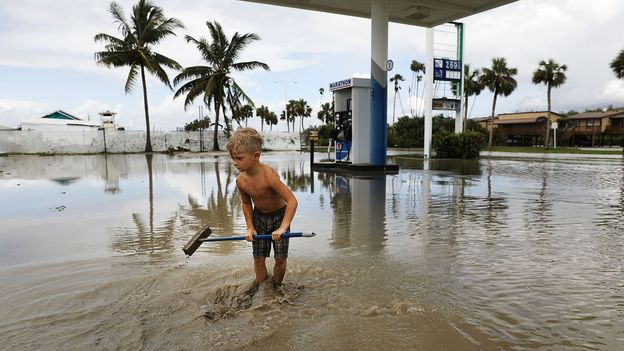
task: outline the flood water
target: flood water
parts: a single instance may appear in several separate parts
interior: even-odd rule
[[[226,155],[164,155],[22,156],[0,157],[0,350],[230,350],[624,350],[624,162],[620,156],[494,156],[475,161],[424,161],[408,155],[391,156],[389,161],[402,166],[399,175],[354,176],[316,172],[310,177],[307,153],[263,153],[262,160],[275,168],[300,201],[292,231],[316,231],[317,237],[291,239],[289,264],[283,291],[276,291],[266,283],[254,287],[250,244],[243,241],[204,244],[188,261],[181,248],[197,229],[209,224],[216,236],[243,235],[245,227],[240,200],[235,185],[236,172]]]

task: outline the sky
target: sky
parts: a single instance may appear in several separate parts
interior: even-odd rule
[[[21,120],[36,118],[61,109],[84,119],[99,120],[98,112],[109,109],[117,112],[117,124],[131,130],[145,130],[142,90],[139,83],[128,95],[123,90],[128,70],[124,68],[108,68],[95,63],[94,52],[103,51],[103,43],[95,43],[93,37],[99,33],[121,36],[109,10],[110,1],[45,0],[0,0],[0,125],[17,127]],[[251,43],[242,53],[240,60],[257,60],[269,64],[270,71],[259,70],[233,73],[233,77],[258,106],[265,105],[279,115],[285,99],[305,99],[313,109],[313,117],[306,120],[305,125],[320,125],[316,115],[321,103],[330,101],[329,83],[352,77],[368,77],[370,70],[370,19],[352,17],[229,0],[151,0],[155,4],[163,8],[166,16],[180,19],[186,27],[156,46],[155,51],[176,60],[184,67],[203,64],[198,50],[184,40],[184,36],[209,37],[206,21],[219,21],[230,38],[236,32],[258,34],[262,40]],[[624,80],[617,79],[608,65],[624,46],[621,23],[624,0],[521,0],[514,3],[459,20],[465,24],[465,47],[464,62],[474,68],[490,67],[492,57],[506,57],[509,66],[518,68],[518,88],[509,96],[498,99],[496,112],[542,111],[547,109],[545,85],[533,85],[531,78],[540,60],[552,59],[568,66],[566,83],[552,92],[553,111],[563,111],[624,105]],[[409,95],[412,73],[408,67],[413,59],[424,63],[426,32],[424,28],[391,23],[389,27],[389,58],[395,62],[388,78],[398,73],[404,77],[396,107],[397,117],[417,105],[418,98]],[[197,118],[199,113],[199,101],[184,110],[183,98],[173,99],[174,91],[149,75],[147,81],[152,129],[160,131],[174,130]],[[490,115],[493,94],[486,90],[470,101],[470,117],[480,117]],[[388,120],[392,118],[394,89],[388,85]],[[435,41],[443,48],[446,26],[435,31]],[[136,0],[118,0],[127,15]],[[260,128],[259,118],[249,120],[249,126]],[[286,130],[286,125],[281,121],[273,130]],[[169,71],[172,81],[177,73]]]

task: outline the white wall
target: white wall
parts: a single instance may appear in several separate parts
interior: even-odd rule
[[[108,152],[109,153],[128,153],[143,152],[145,148],[145,132],[139,131],[123,131],[111,130],[105,131],[34,131],[12,130],[10,131],[0,131],[0,154],[83,154]],[[152,132],[151,137],[153,152],[164,152],[169,150],[198,152],[203,151],[211,151],[213,146],[213,131],[195,132],[181,132]],[[261,132],[265,139],[264,148],[270,150],[300,150],[299,133],[269,132]],[[226,137],[221,131],[218,136],[220,149],[225,151]]]

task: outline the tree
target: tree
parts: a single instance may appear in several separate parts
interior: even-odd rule
[[[293,121],[297,116],[300,117],[300,128],[299,132],[301,133],[304,128],[303,119],[311,116],[312,109],[303,98],[298,100],[290,100],[293,102],[292,107],[293,112],[292,117],[293,115]],[[293,132],[294,130],[294,123],[293,125]],[[290,109],[289,114],[290,116]]]
[[[254,109],[252,104],[246,104],[244,105],[232,108],[232,119],[236,121],[240,129],[241,125],[241,121],[245,120],[245,127],[247,127],[247,122],[248,118],[254,117],[253,116]]]
[[[395,122],[395,113],[396,97],[398,92],[401,88],[399,85],[399,81],[404,81],[403,77],[399,74],[395,74],[389,81],[394,82],[394,93],[393,112],[393,119],[392,124],[396,123]]]
[[[464,108],[464,119],[463,128],[465,132],[468,121],[468,101],[470,96],[475,95],[475,97],[480,94],[484,87],[480,81],[480,70],[476,69],[473,71],[470,70],[470,65],[465,63],[464,68],[464,95],[465,99]]]
[[[109,9],[119,27],[122,37],[120,38],[103,33],[97,34],[94,38],[95,42],[105,42],[105,51],[95,52],[94,57],[97,63],[109,67],[120,67],[129,66],[130,70],[125,83],[125,94],[129,93],[132,89],[140,72],[143,91],[143,98],[146,127],[146,141],[145,152],[152,151],[145,70],[154,75],[163,83],[171,88],[168,76],[164,69],[165,67],[176,70],[182,69],[180,65],[174,60],[154,51],[152,47],[171,35],[175,35],[174,30],[178,28],[184,28],[182,22],[174,18],[167,18],[164,14],[162,8],[155,6],[147,0],[140,0],[132,9],[132,15],[127,19],[122,8],[115,2],[111,2]]]
[[[198,96],[203,96],[203,102],[209,109],[213,104],[215,112],[215,125],[213,137],[213,150],[218,151],[218,130],[220,111],[224,112],[224,118],[228,124],[225,115],[225,102],[231,102],[233,97],[239,101],[245,101],[254,104],[231,75],[231,71],[244,71],[259,68],[269,70],[269,65],[258,61],[236,62],[244,48],[254,41],[260,40],[259,36],[253,33],[240,34],[236,32],[231,38],[227,38],[220,23],[207,21],[211,41],[204,38],[196,39],[188,35],[185,36],[186,41],[195,45],[200,52],[202,57],[209,65],[205,66],[194,66],[185,68],[173,81],[177,85],[186,81],[175,93],[174,98],[186,94],[184,109],[188,108]]]
[[[294,100],[289,100],[287,104],[286,105],[286,110],[281,112],[280,116],[280,120],[284,120],[286,123],[288,132],[290,132],[290,124],[292,121],[293,125],[292,129],[294,133],[294,127],[295,119],[294,110],[296,101]],[[286,111],[288,112],[286,115]]]
[[[322,101],[323,95],[325,91],[325,89],[324,88],[320,88],[319,90],[320,98],[320,103],[322,107],[323,102]]]
[[[261,105],[260,107],[256,109],[256,116],[258,116],[261,120],[261,131],[263,131],[263,126],[266,120],[267,121],[270,117],[270,112],[267,106]]]
[[[610,66],[616,75],[618,79],[624,79],[624,50],[623,48],[620,52],[613,60],[610,64]]]
[[[424,64],[413,59],[410,65],[410,69],[412,72],[412,87],[416,86],[416,101],[417,105],[416,114],[418,114],[418,108],[419,88],[419,84],[422,79],[422,75],[420,73],[425,73],[425,64]],[[412,100],[410,97],[410,112],[413,117],[415,114],[412,108]],[[409,91],[414,91],[411,87]]]
[[[271,131],[272,131],[272,127],[273,125],[277,125],[278,122],[278,118],[276,114],[272,111],[270,111],[266,119],[265,120],[267,124],[268,125],[269,125]]]
[[[480,78],[480,83],[494,93],[492,107],[492,112],[490,120],[490,126],[488,142],[488,148],[492,147],[495,112],[497,98],[499,94],[505,96],[509,96],[514,91],[517,86],[517,81],[512,77],[518,74],[517,68],[511,68],[507,67],[507,63],[505,57],[501,57],[497,58],[492,58],[492,68],[482,68],[483,73]]]
[[[323,122],[323,123],[328,124],[333,122],[333,103],[324,103],[326,104],[322,104],[321,109],[317,114],[317,118]]]
[[[545,148],[549,149],[549,139],[551,123],[550,119],[551,117],[551,88],[561,86],[566,80],[565,72],[567,69],[567,65],[560,65],[551,58],[547,62],[543,60],[539,62],[537,70],[533,73],[532,82],[536,84],[544,83],[547,87],[547,98],[548,110],[545,135]]]

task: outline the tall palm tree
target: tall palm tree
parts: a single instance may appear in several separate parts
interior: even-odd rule
[[[517,86],[517,81],[512,77],[518,74],[517,68],[513,68],[507,67],[507,63],[505,57],[501,57],[497,58],[492,58],[492,68],[482,68],[483,73],[480,78],[480,83],[494,93],[492,107],[492,113],[490,119],[490,128],[489,133],[488,148],[492,148],[493,133],[496,103],[498,95],[509,96],[514,91]]]
[[[258,116],[261,120],[261,131],[263,131],[263,126],[266,121],[268,125],[268,120],[270,117],[270,112],[267,106],[261,105],[260,107],[256,109],[256,116]]]
[[[129,66],[130,70],[125,85],[126,94],[131,91],[136,81],[139,71],[141,77],[146,128],[146,141],[145,152],[152,152],[145,69],[152,74],[171,89],[169,78],[163,67],[178,70],[182,67],[174,60],[154,51],[152,47],[170,35],[175,35],[174,30],[178,28],[184,28],[182,22],[174,18],[167,18],[161,7],[155,6],[147,0],[140,0],[132,9],[132,15],[127,19],[122,8],[115,2],[111,2],[109,9],[119,27],[122,38],[117,37],[103,33],[97,34],[94,38],[95,42],[105,42],[105,51],[95,52],[94,57],[97,63],[109,67],[120,67]]]
[[[566,79],[565,71],[567,70],[567,65],[560,65],[551,58],[547,62],[543,60],[539,62],[537,70],[533,73],[532,82],[536,84],[544,83],[547,87],[547,96],[548,110],[545,135],[545,148],[549,149],[549,140],[551,121],[550,122],[551,114],[551,89],[554,87],[558,87],[565,83]]]
[[[276,114],[272,111],[270,111],[268,116],[266,119],[266,121],[269,126],[271,131],[272,131],[272,127],[278,123],[278,118]]]
[[[404,81],[404,79],[401,74],[396,74],[389,80],[394,83],[394,92],[393,111],[393,119],[392,123],[394,126],[395,121],[395,117],[396,97],[398,92],[401,88],[399,85],[399,81]]]
[[[322,103],[321,109],[317,114],[317,118],[323,122],[324,124],[328,124],[332,122],[333,118],[333,104],[327,103],[323,104]]]
[[[469,64],[464,64],[464,95],[465,99],[464,108],[464,119],[463,128],[465,131],[467,126],[468,112],[468,101],[470,96],[475,95],[475,97],[480,94],[484,87],[480,81],[480,70],[478,69],[471,71]]]
[[[300,117],[300,128],[299,132],[301,132],[304,128],[304,124],[303,122],[304,118],[312,116],[311,115],[312,109],[303,98],[298,100],[294,100],[293,107],[293,119],[298,116]],[[294,124],[293,126],[293,131],[294,129]]]
[[[320,88],[319,90],[320,98],[320,103],[322,107],[323,102],[322,101],[323,95],[325,91],[325,89],[324,88]]]
[[[197,97],[203,96],[203,102],[209,108],[213,104],[215,112],[215,124],[213,139],[213,150],[219,150],[218,139],[218,131],[219,119],[221,109],[225,114],[225,106],[228,96],[234,96],[241,101],[246,101],[253,105],[253,103],[231,75],[231,71],[244,71],[259,68],[270,70],[268,65],[258,61],[237,62],[242,50],[250,43],[260,39],[258,35],[252,33],[240,34],[236,32],[231,38],[227,38],[221,25],[215,21],[207,21],[210,37],[210,41],[204,38],[196,39],[188,35],[185,36],[186,41],[195,45],[202,55],[203,60],[207,62],[209,66],[194,66],[185,68],[174,80],[174,84],[178,85],[180,83],[186,81],[175,93],[174,98],[186,94],[184,109],[190,106]]]
[[[414,91],[412,89],[415,84],[416,90],[416,103],[418,107],[419,89],[419,84],[422,79],[421,73],[425,73],[425,64],[413,59],[410,65],[410,69],[412,72],[412,82],[411,86],[410,91]],[[414,115],[414,111],[412,108],[412,99],[410,96],[410,112],[413,117]],[[418,108],[416,109],[416,114],[418,114]]]
[[[247,119],[253,117],[253,105],[249,104],[245,104],[241,106],[234,106],[232,109],[232,119],[236,121],[240,129],[241,125],[241,121],[245,120],[245,127],[247,127]]]
[[[288,130],[290,133],[290,128],[289,123],[293,122],[292,123],[292,132],[295,132],[295,124],[296,116],[295,111],[297,103],[297,101],[295,100],[289,100],[286,106],[286,111],[282,111],[280,115],[280,120],[285,120],[287,124]]]
[[[613,60],[610,64],[610,66],[616,75],[618,79],[624,79],[624,50],[623,48],[620,52]]]

